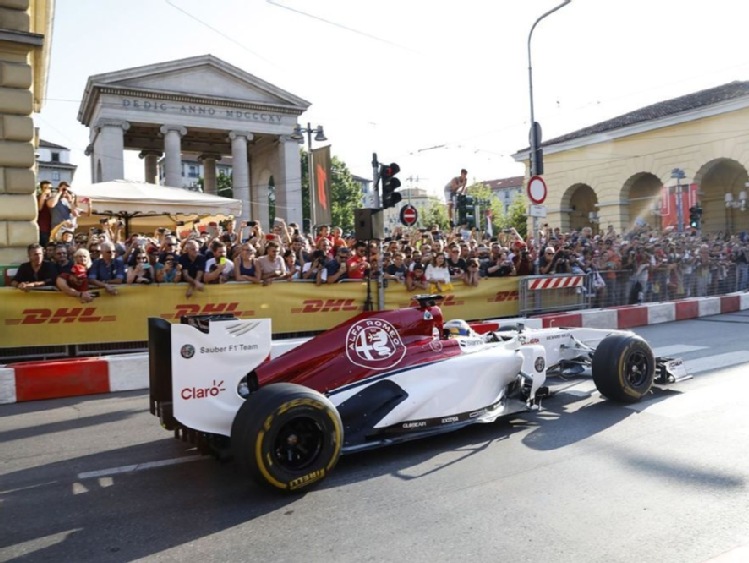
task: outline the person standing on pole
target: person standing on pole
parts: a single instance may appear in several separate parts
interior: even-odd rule
[[[445,202],[448,206],[448,219],[449,217],[451,227],[454,227],[454,217],[453,219],[454,203],[455,199],[458,195],[465,194],[467,187],[467,169],[461,169],[460,176],[453,177],[444,187],[444,194]]]

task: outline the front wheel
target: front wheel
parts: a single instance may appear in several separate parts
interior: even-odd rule
[[[626,403],[633,403],[638,401],[649,392],[653,384],[655,369],[655,358],[652,350],[646,341],[639,336],[631,335],[610,335],[601,341],[594,353],[592,363],[592,370],[593,378],[597,388],[601,394],[614,401]]]
[[[327,476],[337,463],[343,441],[343,431],[339,414],[330,401],[320,393],[300,385],[285,383],[267,385],[251,394],[240,408],[233,422],[231,432],[231,446],[234,457],[243,469],[260,485],[288,492],[301,490],[319,482]]]

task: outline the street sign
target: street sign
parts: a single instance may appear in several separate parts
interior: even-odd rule
[[[530,206],[529,215],[532,217],[543,218],[547,217],[547,210],[546,206],[542,205],[537,205],[533,204]]]
[[[534,176],[530,178],[527,187],[527,195],[533,204],[539,205],[543,204],[548,194],[548,190],[544,180],[541,176]]]
[[[400,219],[402,224],[409,227],[415,225],[418,219],[418,213],[417,208],[410,204],[402,206],[400,213]]]

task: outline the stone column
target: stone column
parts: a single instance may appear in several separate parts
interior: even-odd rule
[[[242,203],[242,212],[240,220],[251,220],[251,211],[249,177],[248,146],[248,141],[253,140],[253,133],[238,131],[233,131],[228,135],[231,141],[232,157],[232,183],[234,198],[239,199]]]
[[[302,204],[301,161],[299,146],[300,142],[287,135],[279,136],[278,154],[279,170],[274,177],[276,190],[276,214],[285,218],[287,223],[296,222],[302,228],[303,223]]]
[[[96,137],[94,144],[94,152],[95,166],[98,173],[97,181],[105,182],[124,178],[124,132],[128,130],[131,125],[125,121],[101,119],[95,125]]]
[[[221,157],[220,155],[211,153],[206,153],[199,156],[198,159],[203,165],[204,193],[215,195],[217,194],[217,186],[216,163]]]
[[[159,184],[158,169],[158,160],[164,154],[160,151],[154,150],[144,150],[139,153],[139,157],[144,160],[144,178],[146,183]]]
[[[164,136],[165,162],[165,186],[183,188],[182,175],[181,142],[181,137],[186,134],[187,129],[179,125],[163,125],[159,130]]]

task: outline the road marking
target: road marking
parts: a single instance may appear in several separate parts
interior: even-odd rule
[[[658,357],[678,357],[682,354],[702,350],[709,348],[705,346],[681,345],[672,345],[670,346],[666,346],[654,348],[654,354]]]
[[[110,468],[97,471],[78,473],[78,479],[85,479],[106,477],[118,474],[131,473],[161,467],[191,462],[206,459],[205,456],[193,455],[174,459],[155,461],[138,464]]]

